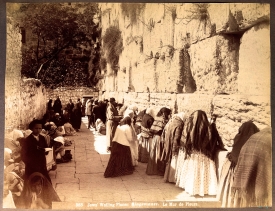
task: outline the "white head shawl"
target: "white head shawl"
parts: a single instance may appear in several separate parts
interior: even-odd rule
[[[186,117],[185,116],[185,112],[181,112],[174,115],[177,116],[183,121],[184,121]]]
[[[65,141],[64,137],[60,136],[57,137],[53,140],[61,143],[64,145]]]
[[[136,105],[130,105],[129,108],[131,110],[135,113],[139,110],[138,109]]]
[[[153,116],[153,109],[151,108],[147,108],[145,113],[150,115]]]
[[[24,132],[26,138],[28,136],[33,132],[29,129]]]
[[[18,141],[18,138],[24,138],[24,135],[22,131],[20,130],[14,129],[12,132],[12,140],[14,141]]]
[[[134,118],[134,114],[133,110],[127,109],[124,114],[124,117],[129,116],[132,120]]]

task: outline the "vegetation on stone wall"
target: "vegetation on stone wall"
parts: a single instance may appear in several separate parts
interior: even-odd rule
[[[19,10],[13,13],[14,17],[20,22],[20,26],[26,31],[26,42],[23,46],[23,53],[22,76],[29,78],[38,78],[48,87],[61,85],[60,82],[65,83],[63,80],[71,75],[75,79],[81,76],[85,78],[79,80],[84,81],[86,86],[91,86],[94,81],[90,79],[98,69],[99,55],[94,56],[95,63],[88,71],[89,65],[90,53],[96,51],[94,46],[97,41],[97,37],[101,35],[98,31],[98,24],[93,22],[93,17],[98,11],[98,5],[94,3],[47,3],[41,4],[31,3],[29,4],[20,4]],[[75,84],[76,80],[70,80],[74,85],[78,86],[83,84]],[[79,62],[86,63],[79,67]]]
[[[140,14],[145,7],[145,3],[121,3],[121,10],[123,15],[129,17],[131,23],[134,24],[136,23]]]
[[[105,57],[101,57],[100,60],[100,66],[101,70],[106,70],[107,66],[107,62]]]
[[[103,41],[103,47],[104,55],[106,59],[107,63],[109,63],[113,71],[113,73],[117,74],[118,68],[119,56],[121,53],[123,49],[123,42],[121,32],[117,26],[110,26],[106,31],[102,39]]]

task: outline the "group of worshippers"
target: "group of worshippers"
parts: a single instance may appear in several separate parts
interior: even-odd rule
[[[87,127],[88,129],[93,128],[98,132],[98,134],[106,135],[106,124],[105,126],[106,120],[106,109],[108,100],[100,101],[97,99],[96,99],[91,98],[87,100],[85,106],[85,114],[88,118],[88,123]]]
[[[56,155],[55,151],[60,152],[64,151],[64,149],[56,149],[53,143],[58,141],[53,141],[44,128],[42,120],[34,119],[29,125],[29,129],[25,131],[14,129],[5,139],[4,171],[4,180],[3,203],[3,208],[37,209],[52,209],[52,202],[57,202],[61,201],[57,194],[52,186],[51,179],[48,172],[56,169],[49,168],[46,157],[52,152]],[[61,137],[57,135],[57,139]]]
[[[251,121],[244,122],[236,133],[232,150],[227,155],[220,174],[217,169],[217,159],[219,151],[229,151],[225,147],[216,127],[216,115],[209,119],[204,111],[198,109],[192,113],[188,113],[182,112],[172,115],[172,111],[167,107],[160,108],[155,116],[152,108],[148,108],[138,112],[137,106],[122,106],[119,111],[116,106],[115,99],[111,97],[106,111],[107,121],[107,138],[108,150],[111,152],[109,161],[104,174],[105,177],[115,177],[129,174],[133,174],[135,167],[139,162],[147,163],[146,175],[158,175],[162,176],[165,182],[169,182],[180,188],[184,189],[186,193],[193,196],[198,195],[202,197],[206,195],[211,195],[216,196],[221,203],[221,207],[250,207],[257,206],[270,207],[272,202],[271,163],[271,128],[267,127],[261,130]]]
[[[75,103],[73,103],[72,99],[69,99],[69,102],[63,107],[60,99],[58,95],[56,99],[54,102],[50,98],[47,104],[47,109],[45,114],[43,118],[44,122],[55,119],[58,119],[58,124],[61,124],[70,123],[75,131],[77,132],[79,131],[81,126],[82,112],[82,107],[84,106],[79,97]]]

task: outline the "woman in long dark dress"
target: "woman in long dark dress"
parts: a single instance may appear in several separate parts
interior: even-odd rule
[[[165,107],[164,107],[159,110],[159,111],[155,119],[154,120],[152,127],[151,125],[150,132],[155,135],[153,135],[152,144],[150,151],[150,154],[147,166],[146,173],[146,174],[151,175],[164,175],[165,166],[163,162],[160,161],[160,157],[162,153],[163,147],[160,143],[161,137],[162,132],[165,126],[169,119],[169,115],[171,114],[171,110]]]
[[[78,100],[74,107],[72,113],[73,111],[72,118],[72,125],[76,131],[80,131],[79,130],[81,126],[81,120],[82,116],[81,105],[80,99],[78,99]]]
[[[110,158],[106,169],[104,175],[105,178],[110,177],[115,177],[125,175],[132,174],[134,170],[134,168],[132,164],[132,157],[130,147],[130,143],[133,139],[133,134],[131,130],[131,118],[127,116],[122,121],[122,125],[119,125],[116,130],[113,140]]]

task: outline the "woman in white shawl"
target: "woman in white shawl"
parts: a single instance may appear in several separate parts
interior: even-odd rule
[[[134,111],[129,109],[127,109],[124,114],[124,118],[128,116],[129,117],[131,118],[131,125],[132,141],[128,142],[130,143],[130,147],[132,159],[132,162],[133,166],[137,166],[138,164],[138,144],[136,132],[134,128]]]
[[[125,175],[132,174],[134,170],[134,168],[132,164],[132,159],[130,147],[130,143],[132,139],[131,124],[131,118],[127,116],[123,120],[122,125],[119,125],[116,130],[113,140],[111,153],[110,158],[108,162],[108,164],[104,173],[104,178],[111,177],[115,177]]]

